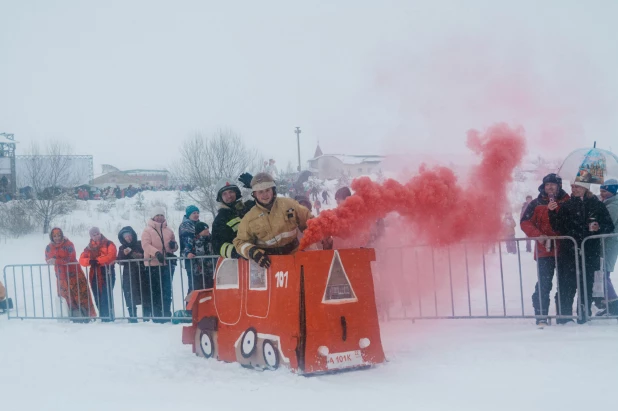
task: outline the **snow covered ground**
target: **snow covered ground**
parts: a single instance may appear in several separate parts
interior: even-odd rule
[[[202,408],[206,409],[333,410],[533,410],[561,409],[570,410],[612,406],[616,382],[614,367],[618,366],[618,352],[615,348],[618,331],[616,324],[607,322],[571,327],[553,326],[539,331],[526,320],[462,320],[435,322],[390,322],[382,325],[383,342],[389,362],[368,370],[307,378],[298,376],[284,369],[262,372],[244,369],[237,364],[228,364],[193,356],[190,347],[180,344],[180,326],[148,324],[62,324],[54,322],[10,321],[3,319],[0,323],[0,394],[3,409],[87,410],[160,410]]]
[[[368,370],[307,378],[298,376],[284,369],[273,372],[261,372],[194,356],[190,347],[181,344],[181,325],[144,323],[68,324],[50,320],[9,320],[0,315],[0,404],[2,409],[85,410],[165,410],[195,407],[218,409],[304,409],[467,410],[545,410],[553,408],[570,410],[587,407],[611,407],[616,382],[614,368],[618,366],[618,325],[612,320],[583,325],[553,326],[538,331],[531,320],[492,320],[390,321],[382,323],[382,338],[388,362]],[[485,315],[485,282],[488,290],[488,311],[493,315],[520,315],[523,301],[526,316],[532,313],[530,298],[535,283],[535,266],[530,254],[522,254],[522,281],[520,285],[517,256],[503,254],[503,271],[501,276],[498,254],[486,256],[487,274],[484,279],[477,261],[470,275],[472,315]],[[141,233],[150,207],[162,204],[167,206],[170,225],[175,232],[183,213],[173,209],[174,197],[172,193],[146,193],[147,210],[140,212],[134,209],[135,199],[119,200],[111,213],[97,213],[96,202],[80,203],[80,209],[58,223],[80,251],[87,245],[87,228],[96,224],[114,242],[120,226],[131,225]],[[437,293],[421,288],[423,315],[433,315],[437,305],[439,315],[469,315],[462,263],[453,263],[455,309],[451,308],[450,289],[446,287],[444,259],[437,263]],[[33,234],[22,238],[0,240],[0,264],[42,263],[48,236]],[[413,293],[408,314],[416,315],[418,305]],[[415,275],[412,271],[406,282],[414,290]],[[395,303],[390,314],[402,314]]]

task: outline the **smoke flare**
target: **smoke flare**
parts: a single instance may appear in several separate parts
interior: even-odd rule
[[[300,246],[301,249],[330,236],[345,238],[366,234],[377,219],[385,217],[389,212],[397,212],[414,228],[416,237],[431,245],[444,245],[456,243],[464,239],[495,239],[500,235],[502,213],[507,202],[507,188],[512,179],[513,170],[521,161],[525,153],[525,140],[522,128],[511,128],[502,122],[491,127],[484,133],[471,129],[467,135],[467,146],[482,159],[473,169],[471,181],[467,188],[457,184],[457,178],[452,170],[446,167],[429,168],[422,164],[418,174],[405,184],[389,179],[382,184],[371,181],[368,177],[357,178],[350,184],[355,193],[335,209],[323,211],[320,216],[309,221]]]

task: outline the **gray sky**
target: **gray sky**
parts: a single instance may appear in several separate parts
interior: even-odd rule
[[[272,1],[56,1],[0,0],[0,132],[14,132],[21,152],[31,142],[54,138],[72,142],[75,153],[95,155],[95,174],[103,162],[125,168],[166,166],[177,157],[180,141],[198,131],[209,133],[220,127],[233,129],[283,167],[291,160],[296,165],[295,125],[303,128],[301,148],[303,161],[312,155],[318,140],[326,153],[385,154],[409,152],[426,159],[465,158],[465,132],[471,128],[482,129],[500,120],[526,127],[532,151],[559,155],[597,140],[600,147],[618,149],[618,3],[614,1],[344,1],[324,2]]]

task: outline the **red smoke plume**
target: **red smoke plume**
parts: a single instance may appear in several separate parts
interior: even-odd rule
[[[390,178],[381,185],[365,177],[354,180],[351,186],[356,193],[335,209],[323,211],[320,216],[309,221],[300,246],[301,249],[330,236],[346,238],[367,233],[376,220],[392,212],[400,213],[414,228],[414,236],[431,245],[447,245],[466,239],[494,239],[500,236],[502,213],[507,202],[507,188],[512,179],[512,172],[521,161],[525,152],[525,141],[522,128],[514,129],[505,124],[501,123],[493,126],[484,133],[474,130],[468,131],[467,146],[481,157],[481,162],[473,169],[469,186],[464,188],[457,184],[457,178],[451,169],[444,167],[428,168],[424,165],[420,167],[419,174],[403,185]]]

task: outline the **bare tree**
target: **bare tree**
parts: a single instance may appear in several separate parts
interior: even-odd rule
[[[66,142],[52,141],[47,144],[44,153],[36,143],[32,144],[29,155],[19,161],[25,162],[25,173],[24,180],[32,189],[32,198],[28,199],[29,207],[36,221],[42,225],[44,233],[48,233],[52,222],[57,217],[68,213],[75,208],[75,200],[70,190],[78,183],[79,177],[71,167],[71,147]]]
[[[178,181],[183,181],[194,187],[193,191],[188,192],[188,196],[206,210],[215,215],[218,207],[216,201],[217,189],[216,185],[222,178],[231,178],[236,179],[242,172],[250,172],[258,170],[263,158],[257,150],[248,148],[239,135],[230,130],[219,130],[210,137],[205,137],[199,133],[185,141],[180,148],[181,159],[173,168],[174,178]]]

